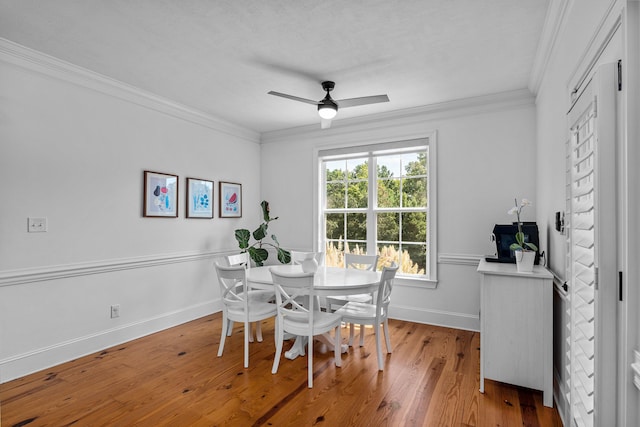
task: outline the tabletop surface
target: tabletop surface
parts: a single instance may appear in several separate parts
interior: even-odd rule
[[[498,275],[515,276],[530,277],[546,279],[553,279],[553,275],[544,267],[540,265],[535,265],[533,271],[529,273],[518,272],[515,264],[491,263],[481,258],[477,271],[480,273]]]
[[[380,273],[366,270],[348,269],[337,267],[330,267],[320,266],[314,276],[314,288],[317,290],[333,291],[333,290],[345,292],[352,291],[362,292],[367,289],[373,286],[377,286],[380,280]],[[271,273],[271,269],[287,274],[298,273],[302,273],[302,269],[300,265],[278,265],[274,266],[252,267],[247,272],[247,280],[254,283],[267,284],[273,284]]]

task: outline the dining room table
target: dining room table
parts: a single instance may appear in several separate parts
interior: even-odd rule
[[[314,294],[318,297],[355,295],[360,294],[370,294],[377,291],[380,279],[380,272],[350,268],[319,266],[314,275]],[[248,286],[252,289],[272,290],[274,285],[270,269],[286,274],[303,273],[301,265],[284,264],[268,266],[252,267],[247,270],[247,278]],[[284,354],[287,359],[294,359],[305,354],[304,348],[307,342],[301,337],[297,337],[291,349]],[[333,351],[333,341],[328,335],[320,335],[315,337]],[[341,348],[341,353],[346,353],[349,347],[344,343]]]

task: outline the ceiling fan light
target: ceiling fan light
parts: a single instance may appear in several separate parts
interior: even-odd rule
[[[335,103],[329,102],[325,102],[327,103],[322,103],[318,105],[318,113],[321,118],[329,120],[334,118],[336,116],[337,112],[337,106]]]

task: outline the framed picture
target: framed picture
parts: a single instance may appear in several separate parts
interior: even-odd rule
[[[213,218],[213,205],[214,201],[213,196],[213,188],[214,182],[195,178],[186,178],[186,218],[204,218],[209,219]]]
[[[242,185],[237,183],[224,182],[220,181],[219,184],[219,214],[220,218],[238,218],[242,216]]]
[[[144,194],[143,217],[178,217],[178,176],[174,175],[149,171],[144,171]]]

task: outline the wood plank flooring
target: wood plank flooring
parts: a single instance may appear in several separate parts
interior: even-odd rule
[[[221,328],[221,314],[218,313],[0,385],[1,426],[371,426],[562,426],[557,410],[542,406],[542,393],[487,380],[484,394],[479,393],[479,333],[400,321],[390,320],[390,328],[393,353],[386,357],[385,372],[378,372],[373,329],[366,330],[365,346],[352,348],[342,356],[342,368],[335,368],[332,353],[317,347],[314,356],[314,389],[307,389],[307,356],[292,361],[282,359],[277,375],[271,374],[274,353],[273,320],[263,322],[264,342],[250,344],[250,368],[243,369],[243,326],[236,324],[233,335],[227,338],[224,355],[216,358]],[[348,328],[342,328],[343,337],[348,336]]]

